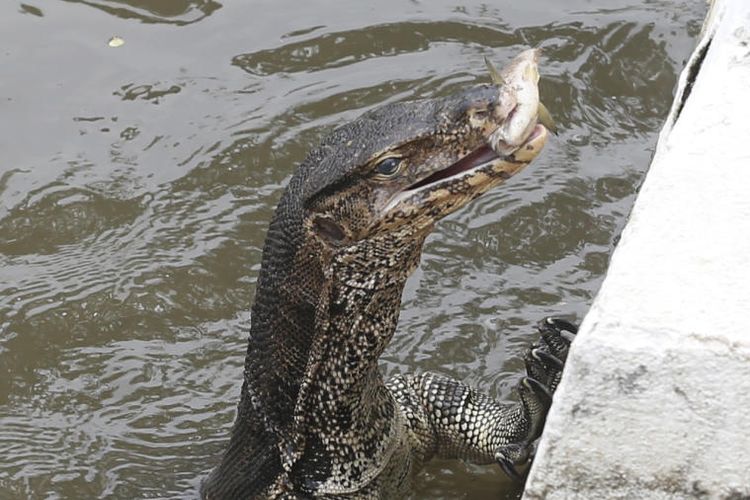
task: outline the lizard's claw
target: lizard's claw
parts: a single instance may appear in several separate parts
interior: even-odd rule
[[[556,318],[548,317],[539,322],[537,327],[544,341],[550,348],[552,353],[564,360],[567,355],[568,349],[575,336],[578,332],[577,326],[561,318]]]
[[[547,386],[550,392],[554,392],[559,382],[564,364],[568,354],[569,347],[578,330],[576,326],[566,320],[548,317],[541,321],[537,326],[541,338],[538,344],[533,345],[527,352],[524,358],[528,375]]]
[[[552,367],[558,370],[562,370],[565,363],[555,356],[539,348],[531,349],[530,355],[537,361],[544,366],[544,365]]]
[[[521,418],[525,420],[525,435],[515,442],[504,445],[495,452],[495,459],[507,475],[518,482],[523,480],[515,466],[526,464],[533,455],[533,443],[541,434],[552,400],[553,394],[560,380],[570,344],[578,330],[575,325],[559,318],[545,318],[536,326],[542,338],[528,349],[524,357],[527,373],[517,386],[517,392],[521,402],[522,412]]]
[[[527,389],[532,392],[542,406],[549,406],[552,401],[552,393],[548,387],[537,379],[528,376],[521,379],[521,384]]]

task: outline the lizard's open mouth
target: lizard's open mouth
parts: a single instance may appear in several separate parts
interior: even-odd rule
[[[449,178],[470,170],[500,157],[493,151],[489,145],[483,145],[446,168],[438,171],[410,186],[407,190],[412,191],[427,185],[435,183],[441,180]]]
[[[414,191],[428,185],[434,184],[446,179],[452,178],[487,165],[497,160],[501,160],[508,163],[526,163],[536,155],[541,147],[537,147],[536,140],[547,133],[543,125],[538,124],[533,129],[524,143],[519,147],[517,151],[507,156],[502,157],[495,152],[489,145],[483,145],[463,157],[449,166],[430,175],[407,188],[406,191]],[[520,151],[522,153],[516,159],[516,153]],[[526,159],[527,155],[532,158]]]

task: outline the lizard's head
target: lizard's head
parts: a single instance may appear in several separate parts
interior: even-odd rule
[[[493,72],[493,84],[475,87],[444,98],[386,105],[338,128],[310,153],[288,184],[269,227],[259,275],[246,360],[242,398],[228,452],[203,489],[205,497],[263,496],[295,486],[311,492],[341,485],[361,484],[365,471],[377,470],[391,443],[393,398],[384,398],[376,361],[395,331],[403,286],[410,271],[416,266],[424,239],[436,222],[521,170],[539,154],[547,138],[547,130],[539,121],[550,123],[538,98],[537,51],[525,51],[500,73]]]
[[[360,247],[363,241],[418,239],[420,243],[438,220],[455,211],[521,170],[539,154],[548,136],[548,130],[539,123],[538,50],[527,50],[511,62],[495,79],[495,84],[477,86],[445,98],[391,104],[378,108],[335,130],[306,161],[305,228],[331,248]]]

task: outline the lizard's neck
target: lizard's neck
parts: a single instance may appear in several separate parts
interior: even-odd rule
[[[365,456],[371,460],[382,461],[394,424],[395,406],[378,370],[378,359],[392,337],[399,316],[401,294],[408,275],[417,267],[423,239],[390,233],[382,239],[366,240],[354,246],[334,249],[309,236],[304,227],[304,212],[298,194],[302,180],[293,178],[277,209],[268,231],[256,288],[240,404],[229,444],[220,464],[205,483],[207,493],[242,492],[247,496],[259,495],[277,488],[319,488],[333,478],[342,479],[341,466],[355,458]],[[379,464],[362,464],[359,470],[377,470]]]
[[[363,484],[372,479],[360,475],[363,471],[376,472],[385,465],[399,438],[398,410],[378,368],[378,359],[392,338],[398,321],[402,291],[408,276],[418,263],[422,242],[416,240],[397,247],[395,237],[389,241],[374,239],[336,252],[329,264],[316,322],[316,333],[307,355],[306,368],[297,398],[294,414],[294,428],[303,444],[294,474],[312,489],[333,492],[346,485]],[[386,255],[387,259],[379,260],[376,255]]]
[[[340,479],[352,470],[345,462],[358,459],[362,470],[376,470],[387,453],[395,431],[396,408],[378,369],[378,359],[392,338],[399,316],[402,290],[409,274],[417,266],[422,244],[421,238],[405,243],[389,236],[389,240],[372,240],[334,251],[313,238],[301,244],[281,282],[276,282],[270,291],[259,285],[250,338],[241,406],[250,406],[255,414],[263,416],[262,422],[256,417],[247,422],[237,422],[236,426],[263,424],[265,433],[272,434],[281,457],[281,465],[290,474],[318,488],[332,477]],[[386,255],[388,263],[378,259],[376,255]]]

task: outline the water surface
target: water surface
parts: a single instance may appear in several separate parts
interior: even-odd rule
[[[238,399],[249,316],[266,224],[286,182],[309,148],[338,124],[385,102],[444,95],[464,86],[487,81],[482,57],[489,56],[500,65],[528,46],[544,46],[542,93],[562,132],[532,166],[506,184],[441,223],[426,244],[421,267],[407,284],[400,326],[382,364],[386,373],[432,370],[451,375],[505,400],[521,375],[523,351],[533,338],[532,325],[547,314],[582,318],[602,280],[611,252],[646,170],[680,70],[696,39],[704,9],[701,1],[584,0],[470,1],[383,1],[371,6],[330,1],[96,0],[7,0],[0,5],[0,452],[0,498],[191,497],[224,448]],[[419,479],[414,496],[422,498],[516,498],[521,490],[504,480],[498,468],[435,461]],[[111,49],[106,42],[116,34],[126,43]]]

